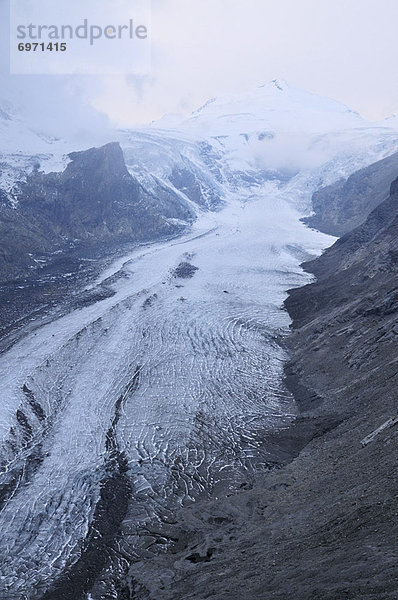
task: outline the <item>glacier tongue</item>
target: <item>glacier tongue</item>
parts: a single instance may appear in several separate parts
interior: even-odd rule
[[[303,247],[317,252],[329,242],[326,236],[312,232],[299,223],[297,213],[271,191],[247,203],[232,199],[221,212],[204,214],[188,237],[135,251],[124,266],[126,276],[116,284],[116,296],[70,314],[35,331],[0,357],[1,391],[3,399],[1,430],[3,441],[3,505],[0,520],[4,557],[2,564],[3,585],[13,599],[30,590],[29,597],[37,598],[65,567],[81,559],[83,541],[95,537],[91,528],[104,484],[108,479],[124,472],[131,487],[131,498],[121,518],[123,555],[135,556],[140,528],[156,514],[160,518],[178,504],[246,481],[252,468],[267,465],[267,451],[262,442],[267,431],[288,425],[295,413],[294,401],[281,388],[284,353],[274,337],[287,333],[288,317],[280,308],[287,288],[306,281],[298,266]]]

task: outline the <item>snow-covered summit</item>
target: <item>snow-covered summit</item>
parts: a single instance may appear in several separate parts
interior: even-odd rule
[[[210,99],[186,118],[163,119],[151,125],[151,134],[161,137],[171,137],[192,141],[203,140],[212,147],[215,153],[219,153],[226,170],[226,179],[230,181],[232,172],[266,173],[284,178],[300,171],[318,169],[327,163],[336,179],[347,175],[346,169],[356,170],[397,150],[397,129],[392,121],[388,124],[370,123],[344,104],[295,87],[281,79],[275,79],[246,93],[224,95]],[[347,166],[343,169],[339,168],[341,161]]]
[[[276,79],[257,88],[253,91],[241,94],[232,94],[211,99],[179,124],[185,130],[212,136],[242,134],[256,132],[272,132],[276,130],[280,132],[326,132],[364,126],[366,123],[358,113],[350,109],[342,103],[293,87],[283,80]]]

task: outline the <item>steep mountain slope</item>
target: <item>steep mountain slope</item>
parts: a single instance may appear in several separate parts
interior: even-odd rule
[[[14,196],[16,206],[6,201],[0,209],[0,232],[1,238],[0,277],[3,281],[27,275],[45,253],[48,259],[61,251],[66,252],[71,248],[82,244],[98,246],[104,243],[138,242],[176,233],[194,219],[195,213],[180,197],[168,190],[159,190],[156,196],[145,191],[138,181],[129,174],[125,165],[122,151],[116,142],[102,147],[69,154],[70,162],[63,172],[45,174],[37,170],[27,176],[26,181],[19,184],[18,191]]]
[[[158,189],[167,189],[171,193],[177,194],[197,211],[202,210],[215,210],[219,208],[226,193],[225,186],[221,176],[222,157],[205,141],[200,138],[187,136],[180,132],[150,129],[116,132],[124,154],[127,166],[131,174],[138,179],[144,188],[156,194]]]
[[[370,212],[384,200],[388,197],[391,182],[398,174],[398,152],[355,173],[347,179],[343,179],[314,193],[312,200],[315,215],[304,219],[307,224],[332,235],[340,236],[356,227],[365,221]]]

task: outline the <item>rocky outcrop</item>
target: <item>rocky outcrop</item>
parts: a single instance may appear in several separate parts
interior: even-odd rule
[[[177,233],[194,218],[194,212],[178,195],[160,187],[155,193],[146,191],[128,171],[119,144],[111,143],[104,146],[70,154],[70,162],[64,172],[45,174],[37,170],[27,177],[26,182],[19,184],[19,191],[16,198],[16,208],[4,202],[0,208],[0,280],[4,281],[26,276],[37,264],[36,259],[50,260],[52,255],[61,251],[65,254],[71,247],[146,241]]]
[[[220,198],[216,190],[203,182],[199,178],[195,173],[187,168],[179,167],[175,166],[170,175],[169,179],[173,186],[184,194],[192,201],[200,206],[204,209],[208,209],[212,210],[216,208],[220,205]]]
[[[364,222],[373,209],[388,197],[390,184],[398,175],[398,152],[357,172],[345,179],[314,192],[312,200],[314,215],[304,219],[308,225],[331,235],[340,236],[360,225]]]
[[[286,305],[296,324],[303,325],[319,313],[326,317],[335,306],[354,303],[358,316],[367,314],[367,310],[386,299],[394,290],[398,265],[398,179],[391,184],[390,196],[372,212],[364,224],[342,237],[317,260],[303,264],[304,268],[315,274],[318,280],[316,285],[309,286],[292,291]],[[306,296],[308,301],[302,302]]]
[[[398,426],[388,419],[397,415],[398,359],[397,352],[398,276],[398,184],[397,179],[391,187],[390,197],[374,210],[362,226],[344,236],[320,258],[305,265],[307,270],[318,275],[315,283],[291,291],[286,306],[294,320],[288,343],[292,358],[286,369],[287,384],[297,399],[301,412],[293,427],[264,441],[277,468],[257,477],[254,486],[226,497],[184,508],[177,516],[175,522],[154,533],[169,545],[169,551],[137,563],[131,568],[129,585],[137,599],[176,600],[182,599],[315,600],[396,600],[398,592],[398,556],[394,524],[398,516],[398,502],[395,471],[398,458]]]

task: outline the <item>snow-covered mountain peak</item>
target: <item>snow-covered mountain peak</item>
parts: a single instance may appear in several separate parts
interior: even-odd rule
[[[281,79],[275,79],[248,92],[224,95],[207,101],[187,118],[163,119],[152,124],[149,135],[169,140],[179,140],[178,144],[188,144],[193,145],[205,142],[204,146],[210,148],[212,153],[211,164],[217,156],[223,164],[224,179],[229,182],[233,181],[236,174],[247,173],[253,178],[262,180],[264,174],[284,180],[303,170],[323,169],[327,163],[335,178],[343,177],[351,167],[353,171],[396,150],[397,138],[392,125],[371,123],[362,118],[359,114],[340,102],[298,88]],[[340,162],[346,166],[342,170]]]
[[[317,132],[322,133],[364,126],[365,122],[360,115],[343,104],[338,102],[297,88],[280,79],[276,79],[247,93],[225,95],[209,100],[188,118],[182,122],[182,129],[199,132],[208,136],[218,136],[259,132],[263,130],[283,132]]]

